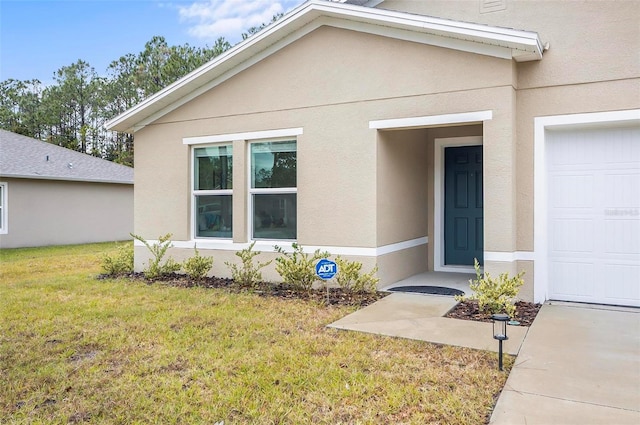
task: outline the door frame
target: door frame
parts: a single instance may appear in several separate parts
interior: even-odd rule
[[[475,273],[473,266],[445,265],[444,233],[444,210],[445,206],[444,199],[445,192],[444,188],[445,176],[445,157],[444,152],[447,147],[483,146],[483,136],[466,136],[464,137],[438,138],[434,139],[434,235],[433,239],[434,243],[434,271],[452,272]],[[484,183],[483,185],[483,194],[484,192]]]

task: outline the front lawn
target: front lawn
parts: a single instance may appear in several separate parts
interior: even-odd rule
[[[324,326],[353,311],[353,307],[329,307],[313,302],[230,292],[220,289],[184,288],[126,280],[97,280],[102,253],[116,251],[114,243],[64,247],[0,250],[0,423],[183,423],[268,424],[272,423],[485,424],[508,374],[496,371],[496,354],[407,340],[329,329]]]

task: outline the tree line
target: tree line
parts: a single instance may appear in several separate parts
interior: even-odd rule
[[[0,82],[0,128],[129,166],[133,166],[134,139],[132,134],[109,131],[104,127],[106,122],[177,80],[232,47],[230,43],[220,36],[212,46],[195,47],[188,44],[170,46],[164,37],[156,36],[145,44],[144,50],[136,54],[127,54],[110,63],[104,76],[100,76],[90,64],[82,60],[61,68],[54,73],[54,83],[45,87],[38,79],[26,80],[8,79]],[[243,40],[264,28],[266,23],[242,33]],[[280,18],[280,14],[273,17],[271,23]]]

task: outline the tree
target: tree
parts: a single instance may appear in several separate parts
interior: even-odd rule
[[[87,62],[79,60],[75,63],[59,70],[53,75],[57,85],[45,89],[46,119],[50,126],[49,140],[62,146],[73,148],[84,153],[91,153],[97,156],[101,156],[100,128],[103,123],[99,114],[102,104],[100,96],[105,82]]]
[[[44,136],[44,131],[45,127],[42,123],[42,85],[39,80],[35,79],[26,81],[21,81],[13,79],[10,79],[0,82],[0,127],[13,132],[36,138],[40,138]]]
[[[245,40],[251,36],[257,33],[271,24],[275,22],[284,16],[284,13],[280,13],[273,15],[273,16],[270,22],[261,24],[262,25],[252,27],[250,28],[245,32],[241,34],[242,38],[242,40]]]
[[[223,38],[219,38],[213,47],[196,48],[187,44],[180,46],[169,46],[164,37],[156,36],[145,44],[145,49],[135,58],[136,69],[134,75],[134,79],[136,86],[141,92],[142,97],[147,97],[159,91],[230,48],[232,46]]]

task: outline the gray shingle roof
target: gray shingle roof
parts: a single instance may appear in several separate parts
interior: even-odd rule
[[[28,137],[0,129],[0,176],[6,177],[40,179],[63,180],[114,183],[133,184],[134,170],[130,167],[118,164]]]

